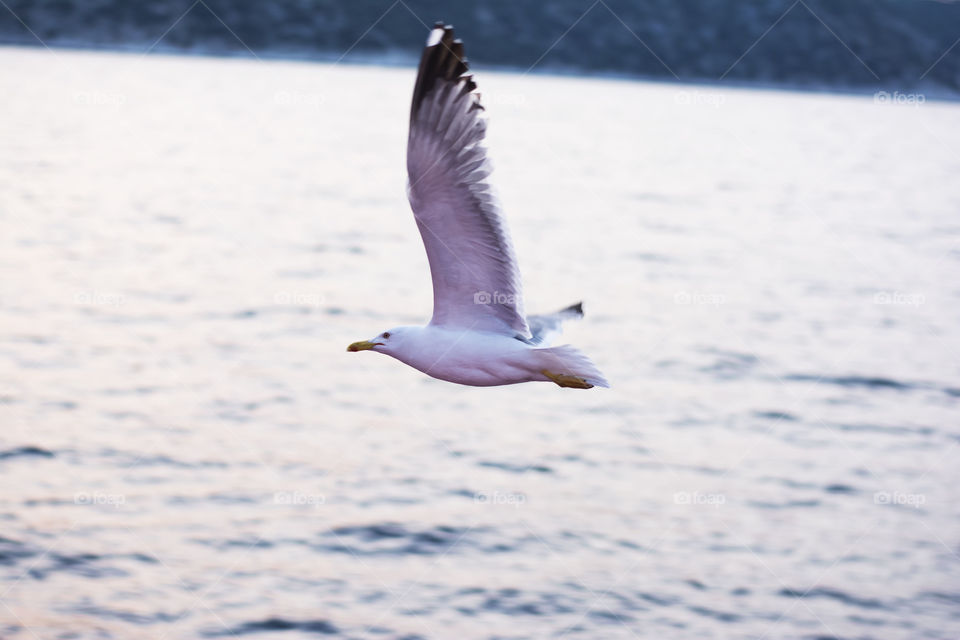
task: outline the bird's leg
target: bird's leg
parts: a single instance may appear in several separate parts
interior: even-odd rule
[[[588,389],[593,388],[594,385],[590,384],[584,379],[577,376],[565,374],[559,374],[553,373],[546,369],[542,369],[541,373],[546,376],[560,387],[583,389]]]

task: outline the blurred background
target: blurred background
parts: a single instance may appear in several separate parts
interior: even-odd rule
[[[959,37],[960,4],[950,1],[914,0],[768,0],[749,2],[706,0],[682,1],[562,0],[545,4],[496,0],[472,2],[358,0],[347,3],[330,0],[298,0],[273,4],[248,0],[163,0],[135,4],[121,0],[8,0],[0,20],[0,38],[7,43],[121,50],[208,54],[375,62],[407,65],[418,59],[424,26],[440,19],[455,25],[479,63],[504,67],[695,81],[760,82],[844,90],[853,87],[960,89],[960,56],[949,54]]]
[[[960,637],[960,442],[960,186],[960,5],[948,2],[858,0],[759,2],[283,2],[193,0],[143,2],[0,1],[0,583],[0,638],[551,638],[950,639]],[[587,315],[566,336],[595,360],[613,387],[580,392],[543,384],[477,389],[436,381],[383,356],[345,353],[346,345],[394,326],[427,322],[432,304],[428,264],[404,195],[406,126],[417,58],[433,21],[453,22],[464,41],[487,109],[493,174],[520,259],[528,311],[547,312],[583,299]]]

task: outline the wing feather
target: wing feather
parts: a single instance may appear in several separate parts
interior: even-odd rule
[[[508,333],[528,339],[530,335],[522,304],[519,272],[512,244],[496,198],[487,179],[491,172],[484,143],[486,124],[475,81],[469,73],[462,42],[454,39],[452,27],[439,24],[432,31],[422,57],[412,100],[407,156],[408,178],[408,195],[430,264],[434,295],[433,325]]]

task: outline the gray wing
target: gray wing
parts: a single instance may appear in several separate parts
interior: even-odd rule
[[[562,325],[566,320],[582,318],[584,314],[581,301],[566,308],[552,314],[536,315],[531,315],[526,318],[531,332],[531,337],[527,342],[534,346],[545,347],[550,345],[562,332]]]
[[[508,333],[525,339],[531,336],[523,311],[519,271],[513,248],[497,202],[488,181],[490,170],[483,144],[486,126],[475,83],[468,71],[462,42],[453,39],[453,28],[439,23],[431,32],[421,59],[412,102],[407,154],[408,195],[430,264],[434,296],[433,325]]]

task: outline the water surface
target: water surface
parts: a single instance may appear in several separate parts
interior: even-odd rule
[[[960,190],[960,108],[951,103],[879,104],[873,98],[482,73],[495,174],[525,276],[527,309],[546,312],[584,298],[587,317],[568,334],[606,373],[614,388],[580,393],[541,383],[479,390],[432,380],[381,355],[345,353],[345,345],[399,324],[425,322],[432,304],[427,263],[404,197],[404,143],[413,69],[5,49],[0,122],[0,638],[35,638],[954,638],[960,635],[958,472]]]

